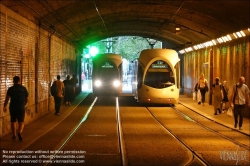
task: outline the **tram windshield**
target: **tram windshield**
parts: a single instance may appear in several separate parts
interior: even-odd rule
[[[145,76],[144,83],[146,85],[151,87],[160,89],[165,88],[166,88],[175,84],[175,81],[173,72],[171,68],[166,62],[161,60],[156,60],[158,61],[153,62],[148,69]]]
[[[119,78],[119,74],[118,70],[113,62],[105,61],[107,62],[102,63],[98,68],[98,76],[95,77],[102,78],[100,79],[106,82],[109,81],[113,81],[114,77],[115,79]]]

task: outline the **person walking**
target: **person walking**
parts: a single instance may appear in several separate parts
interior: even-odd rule
[[[205,101],[205,95],[208,90],[207,80],[204,78],[204,74],[202,73],[200,76],[199,80],[198,81],[198,88],[200,91],[201,97],[201,101],[199,99],[198,104],[202,104],[200,103],[202,102],[203,107],[205,104],[204,105]]]
[[[8,88],[4,104],[3,111],[6,112],[7,110],[7,105],[10,98],[10,103],[9,107],[10,115],[11,126],[12,134],[13,134],[12,139],[16,139],[17,135],[20,141],[23,141],[22,134],[24,128],[25,108],[26,103],[27,105],[28,99],[28,93],[27,88],[21,85],[21,81],[19,76],[15,76],[14,78],[13,76],[13,81],[14,85],[9,88]],[[18,134],[16,134],[17,130],[16,120],[17,122],[18,120]]]
[[[72,85],[70,80],[70,76],[68,75],[67,74],[66,80],[63,81],[65,89],[64,101],[66,105],[70,106],[71,105],[72,91]]]
[[[217,113],[221,113],[222,112],[221,110],[222,94],[222,86],[220,82],[219,77],[216,77],[215,82],[212,86],[212,91],[214,98],[214,115],[217,115]]]
[[[74,76],[70,79],[71,81],[71,82],[73,89],[72,100],[76,99],[75,98],[76,90],[76,84],[78,83],[78,79],[77,79],[75,74],[72,75]]]
[[[245,78],[242,76],[241,76],[238,83],[234,85],[233,90],[233,92],[231,98],[231,106],[234,107],[234,124],[234,128],[237,128],[238,122],[238,115],[239,117],[239,130],[243,129],[242,128],[243,122],[243,117],[242,112],[244,109],[247,103],[250,108],[249,90],[248,86],[245,83]]]
[[[84,73],[83,71],[81,76],[82,80],[82,83],[84,83],[85,78],[86,78]]]
[[[64,92],[65,88],[63,83],[64,82],[60,81],[60,75],[57,75],[57,80],[53,82],[55,83],[52,84],[55,84],[56,90],[56,94],[54,95],[55,107],[55,115],[61,116],[60,115],[60,110],[62,99],[63,98],[65,93]]]
[[[226,103],[229,102],[228,95],[229,89],[227,85],[227,81],[223,81],[222,88],[223,95],[222,104],[222,111],[223,113],[226,112],[227,108],[226,110]]]

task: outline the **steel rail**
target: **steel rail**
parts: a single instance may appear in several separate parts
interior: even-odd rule
[[[196,113],[197,114],[198,114],[203,117],[218,124],[220,124],[220,125],[225,127],[236,131],[244,135],[249,136],[250,136],[250,134],[248,134],[236,129],[234,129],[223,124],[211,119],[204,115],[198,112],[197,112],[194,110],[190,108],[184,104],[180,103],[177,103],[183,106]]]
[[[172,132],[162,124],[158,118],[152,113],[148,107],[145,108],[148,110],[148,111],[152,116],[158,123],[162,128],[166,130],[169,134],[177,140],[189,151],[193,154],[193,156],[197,157],[195,158],[198,159],[203,165],[207,166],[210,166],[211,164],[209,163],[201,157],[190,147],[179,138]],[[194,157],[193,159],[192,161],[194,161]]]
[[[56,158],[55,157],[58,153],[58,152],[62,150],[63,148],[69,141],[77,131],[79,129],[83,122],[85,122],[88,116],[97,100],[97,97],[96,97],[90,106],[84,117],[82,119],[74,129],[72,133],[71,131],[71,133],[65,140],[58,149],[53,155],[51,155],[50,159],[49,159],[47,164],[45,165],[50,166],[48,165],[53,164],[52,160]]]
[[[206,126],[195,120],[190,117],[177,109],[173,107],[172,108],[180,114],[187,119],[192,121],[193,122],[209,131],[214,133],[235,144],[248,150],[250,150],[250,147],[239,142],[234,140],[234,139],[229,138],[229,137],[224,135],[213,129],[207,126]],[[225,127],[227,126],[222,125]],[[246,133],[245,135],[247,135]]]
[[[118,138],[119,148],[121,155],[122,164],[123,166],[127,166],[128,164],[128,162],[127,155],[125,147],[125,143],[124,139],[123,134],[121,123],[120,112],[119,108],[119,104],[118,97],[116,97],[116,114],[117,122]]]

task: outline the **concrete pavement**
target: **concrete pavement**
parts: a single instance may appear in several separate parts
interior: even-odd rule
[[[187,95],[180,95],[179,103],[186,106],[186,107],[190,108],[200,114],[216,122],[224,125],[233,129],[234,129],[234,118],[230,116],[229,116],[225,113],[214,115],[214,106],[207,103],[206,102],[204,107],[203,105],[198,105],[197,101],[195,101],[191,98],[186,96]],[[243,123],[242,130],[239,131],[250,135],[250,120],[246,118],[243,118]],[[237,127],[235,130],[239,130]]]

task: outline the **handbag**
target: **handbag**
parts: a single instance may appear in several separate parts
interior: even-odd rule
[[[196,100],[197,98],[197,92],[195,90],[193,93],[193,100]]]
[[[207,93],[209,89],[207,84],[205,84],[205,90]]]
[[[197,92],[197,101],[200,102],[201,101],[201,97],[200,88]]]
[[[233,117],[233,110],[232,106],[230,106],[227,112],[227,115]]]

